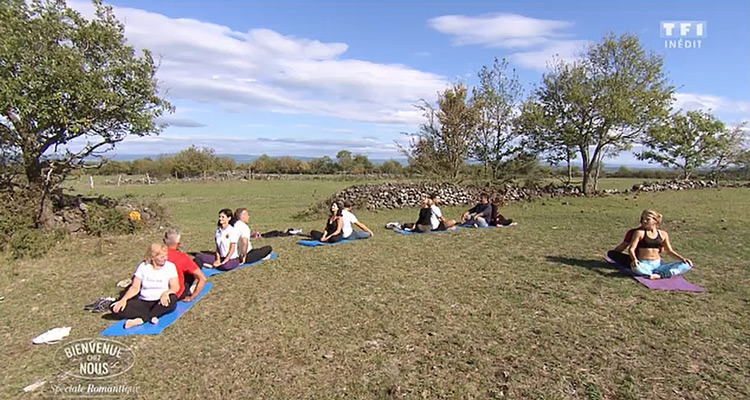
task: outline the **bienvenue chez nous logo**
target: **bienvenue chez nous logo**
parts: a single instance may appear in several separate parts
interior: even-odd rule
[[[54,354],[54,361],[61,372],[70,377],[78,378],[89,382],[70,383],[55,385],[51,385],[52,394],[59,395],[73,396],[77,395],[91,397],[133,394],[137,393],[137,387],[117,384],[107,384],[102,381],[122,375],[133,367],[135,363],[135,354],[129,347],[115,340],[98,338],[73,341],[58,349]]]

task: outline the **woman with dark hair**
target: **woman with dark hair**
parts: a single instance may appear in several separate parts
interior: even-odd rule
[[[240,265],[240,259],[237,250],[237,243],[240,237],[238,230],[233,227],[231,223],[233,220],[233,213],[231,209],[223,209],[219,212],[218,221],[218,226],[215,232],[215,236],[216,250],[215,254],[205,253],[199,253],[195,255],[195,260],[198,265],[207,268],[214,268],[225,271],[233,269]]]
[[[177,271],[175,265],[167,260],[168,256],[168,247],[164,244],[152,243],[147,251],[142,263],[137,267],[130,286],[120,299],[109,306],[111,310],[118,318],[127,319],[124,326],[126,329],[140,325],[147,321],[156,324],[161,316],[174,310],[178,301],[176,293],[180,290]]]
[[[641,215],[641,228],[633,233],[628,251],[631,258],[631,266],[635,274],[647,276],[651,279],[667,278],[676,275],[682,274],[692,268],[692,261],[676,253],[672,247],[669,236],[666,231],[658,229],[662,219],[662,215],[652,210],[644,210]],[[680,260],[679,262],[663,263],[660,254],[662,248],[669,254]]]
[[[314,239],[322,242],[335,243],[341,240],[343,236],[343,225],[341,217],[342,215],[342,206],[337,202],[333,202],[330,207],[331,212],[327,220],[325,232],[316,231],[316,230],[311,231],[309,236]]]
[[[492,215],[489,225],[499,227],[508,227],[506,226],[518,225],[511,219],[506,219],[500,212],[500,208],[503,204],[501,196],[496,196],[491,203]]]

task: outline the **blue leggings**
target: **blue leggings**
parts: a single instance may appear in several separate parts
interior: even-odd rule
[[[657,274],[664,278],[667,278],[671,276],[682,274],[690,269],[691,269],[690,265],[684,262],[678,262],[664,263],[660,260],[639,260],[639,264],[633,271],[638,275],[644,275],[648,276],[652,274]]]

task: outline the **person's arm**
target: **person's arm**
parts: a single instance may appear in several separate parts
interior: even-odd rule
[[[339,217],[335,220],[337,221],[337,225],[336,230],[329,236],[335,236],[341,233],[343,224],[342,221],[343,220]]]
[[[136,296],[140,292],[141,286],[141,278],[133,277],[130,287],[125,293],[121,299],[112,304],[112,310],[114,313],[118,313],[125,309],[126,304],[128,300]]]
[[[240,245],[238,251],[238,252],[240,259],[240,264],[244,264],[246,260],[248,245],[249,239],[244,236],[240,238]]]
[[[231,242],[229,248],[229,249],[225,258],[222,262],[221,264],[224,264],[230,260],[232,258],[230,258],[234,251],[236,247],[236,243],[235,242]]]
[[[183,302],[189,302],[193,300],[197,295],[201,293],[207,281],[207,279],[200,268],[196,268],[195,270],[191,272],[197,281],[195,290],[189,295],[183,298]],[[190,290],[187,287],[183,290]]]
[[[170,298],[169,298],[171,294],[176,294],[179,290],[179,282],[176,276],[169,280],[168,287],[166,291],[161,294],[160,299],[160,304],[165,307],[169,306],[170,302]]]
[[[682,256],[675,252],[671,244],[668,234],[664,231],[660,231],[661,235],[663,239],[663,246],[667,253],[680,260],[686,263],[692,267],[693,266],[692,261]]]
[[[641,239],[645,231],[639,230],[632,235],[628,250],[629,255],[631,259],[631,267],[636,268],[639,262],[637,258],[636,251],[638,243]]]
[[[217,241],[216,245],[215,260],[213,264],[214,266],[218,266],[221,265],[220,259],[221,261],[220,248],[220,243]]]
[[[373,231],[368,228],[367,226],[362,223],[358,221],[359,222],[355,222],[355,225],[358,227],[363,231],[369,233],[371,237],[375,235],[374,234]]]
[[[618,246],[614,248],[614,251],[618,252],[622,252],[626,250],[629,247],[630,243],[628,242],[622,241]]]

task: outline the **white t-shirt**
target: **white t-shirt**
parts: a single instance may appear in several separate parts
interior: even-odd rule
[[[172,262],[166,261],[164,265],[157,270],[151,264],[144,261],[137,268],[134,274],[134,277],[141,279],[141,286],[139,298],[146,301],[154,301],[159,300],[162,294],[169,289],[169,280],[178,277],[176,267]]]
[[[439,217],[443,217],[441,211],[439,207],[435,205],[431,206],[432,211],[431,220],[430,218],[431,229],[437,229],[439,225],[440,221]]]
[[[347,210],[342,210],[342,223],[343,227],[342,228],[343,238],[348,238],[353,232],[352,224],[358,222],[358,220],[354,214]]]
[[[248,252],[253,248],[250,241],[251,233],[249,226],[245,223],[239,220],[237,220],[234,225],[234,228],[239,232],[239,237],[236,248],[239,249],[240,247],[242,237],[243,238],[247,238],[247,245],[246,252]]]
[[[222,258],[227,257],[231,244],[234,243],[236,244],[240,237],[239,231],[231,225],[227,225],[225,229],[218,227],[215,233],[215,241],[217,246],[219,250],[219,253]],[[231,259],[238,258],[237,249],[235,245],[233,252],[228,258]]]

